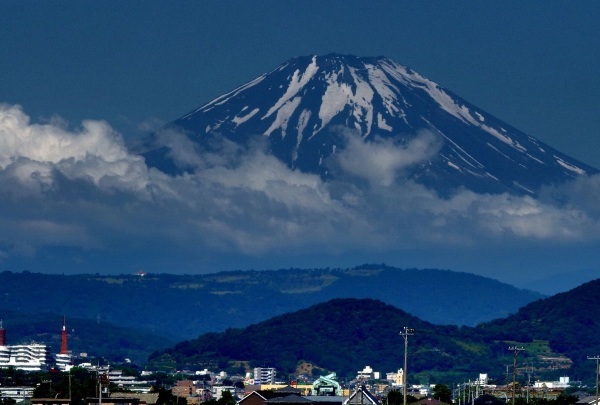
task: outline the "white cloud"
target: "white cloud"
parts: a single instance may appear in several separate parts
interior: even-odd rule
[[[391,138],[380,138],[376,137],[369,142],[364,142],[360,136],[356,136],[351,130],[340,128],[339,131],[343,133],[346,144],[339,154],[333,155],[333,159],[345,173],[354,175],[369,181],[371,183],[389,187],[394,181],[400,172],[414,165],[425,163],[438,152],[441,146],[441,139],[430,131],[422,131],[405,145],[401,145]]]
[[[237,145],[217,137],[211,150],[202,150],[183,135],[170,131],[161,137],[173,148],[172,157],[191,171],[178,176],[169,176],[147,166],[141,157],[128,152],[121,137],[104,122],[86,121],[79,130],[71,131],[62,123],[33,124],[19,106],[2,105],[0,112],[0,261],[19,256],[34,257],[41,250],[59,246],[77,250],[82,255],[89,251],[127,255],[148,253],[172,258],[173,252],[204,256],[233,255],[264,257],[273,254],[307,255],[348,254],[398,251],[404,249],[436,249],[440,247],[517,246],[540,243],[552,245],[598,242],[600,238],[600,175],[544,191],[541,199],[503,195],[482,195],[462,190],[447,198],[403,178],[403,171],[413,165],[423,164],[437,153],[440,140],[426,131],[404,146],[383,139],[365,143],[348,135],[346,148],[335,156],[336,169],[340,171],[334,181],[324,182],[317,176],[294,171],[266,153],[261,142]]]

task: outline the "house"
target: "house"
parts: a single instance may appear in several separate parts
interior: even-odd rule
[[[192,380],[183,380],[181,381],[177,381],[175,386],[172,387],[171,391],[173,395],[180,397],[188,397],[192,396],[196,394],[196,388]]]
[[[110,397],[133,398],[140,399],[140,404],[155,405],[157,402],[159,393],[157,392],[148,393],[130,392],[115,392],[110,394]],[[105,404],[106,400],[103,396],[102,402]]]
[[[265,405],[267,400],[277,397],[279,395],[289,395],[287,394],[277,394],[277,390],[256,390],[246,395],[241,399],[237,403],[237,405]]]
[[[350,397],[343,402],[343,405],[352,405],[356,404],[365,405],[381,405],[380,400],[376,397],[363,385],[358,387],[350,396]]]
[[[587,396],[585,397],[580,399],[576,404],[585,405],[598,405],[600,402],[600,401],[597,401],[595,396]]]
[[[275,397],[266,401],[265,404],[268,405],[312,405],[313,403],[311,400],[298,394],[291,393],[284,396]]]
[[[410,404],[413,405],[450,405],[437,399],[435,398],[427,397],[415,402]]]
[[[321,396],[313,395],[305,396],[301,395],[304,390],[288,386],[275,390],[259,390],[251,392],[239,401],[236,405],[343,405],[345,397],[335,396]]]

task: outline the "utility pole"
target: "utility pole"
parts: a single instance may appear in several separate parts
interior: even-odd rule
[[[407,405],[407,369],[408,347],[408,335],[414,335],[415,329],[406,327],[399,333],[404,337],[405,344],[404,351],[404,356],[403,387],[403,405]],[[595,404],[598,405],[600,404]]]
[[[517,360],[517,356],[519,352],[524,350],[524,348],[520,347],[509,347],[508,350],[514,352],[513,367],[513,375],[512,396],[512,405],[515,405],[516,389],[516,382]]]
[[[600,405],[598,404],[599,398],[599,392],[598,388],[599,378],[599,364],[600,356],[594,356],[592,357],[588,357],[588,359],[597,361],[596,362],[596,370],[595,375],[596,373],[595,396],[595,405]]]

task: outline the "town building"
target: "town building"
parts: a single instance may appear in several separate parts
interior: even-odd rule
[[[360,385],[355,391],[351,393],[350,397],[346,399],[343,403],[343,405],[352,405],[356,404],[365,405],[381,405],[379,399],[374,395],[363,385]]]
[[[18,403],[29,400],[32,398],[35,387],[19,386],[0,386],[0,398],[9,398],[14,400]]]
[[[44,371],[48,370],[55,365],[62,371],[67,370],[72,361],[71,355],[67,348],[67,338],[66,325],[63,324],[61,344],[61,352],[54,357],[50,355],[50,350],[49,346],[45,344],[35,343],[12,345],[6,345],[6,333],[1,319],[0,321],[0,368],[15,367],[13,368],[28,371]]]
[[[267,368],[263,367],[254,368],[254,384],[258,385],[269,384],[275,384],[276,374],[276,369],[271,367]]]
[[[26,344],[6,346],[0,346],[0,368],[15,367],[13,368],[28,371],[47,371],[53,362],[50,352],[49,346],[44,344],[32,343],[30,344]]]
[[[380,373],[378,372],[373,371],[371,367],[367,365],[363,370],[359,371],[358,370],[357,377],[356,377],[358,381],[365,381],[373,379],[379,379],[380,377]]]
[[[394,373],[386,373],[386,380],[390,382],[393,386],[403,386],[404,382],[404,373],[403,369],[398,369],[398,371]]]

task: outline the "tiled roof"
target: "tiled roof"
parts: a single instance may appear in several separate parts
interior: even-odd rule
[[[273,398],[266,401],[267,404],[286,404],[290,403],[299,404],[309,404],[313,402],[305,397],[295,394],[291,394],[286,396],[282,397]]]

